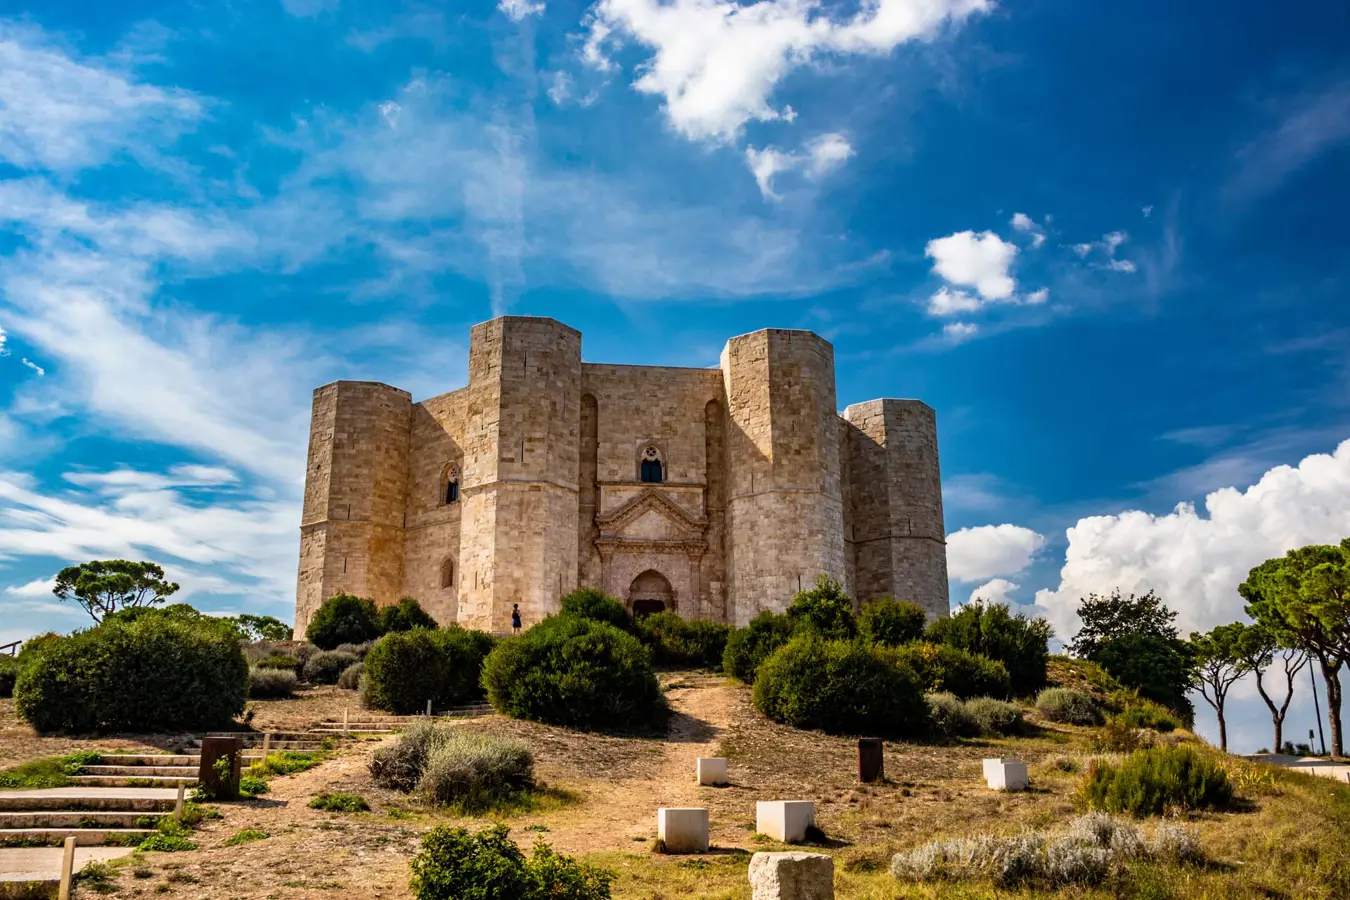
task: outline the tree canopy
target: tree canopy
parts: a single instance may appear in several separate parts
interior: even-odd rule
[[[63,601],[73,600],[80,604],[98,624],[106,616],[125,609],[132,609],[159,604],[179,590],[179,585],[166,580],[164,571],[158,564],[142,561],[118,560],[96,560],[64,568],[57,575],[53,593]]]
[[[1152,590],[1137,598],[1133,593],[1124,598],[1118,588],[1105,597],[1094,593],[1081,600],[1078,612],[1082,625],[1070,646],[1071,653],[1081,658],[1091,659],[1101,645],[1126,635],[1147,635],[1166,641],[1177,641],[1180,636],[1174,623],[1178,613],[1169,609]]]
[[[1226,710],[1227,695],[1233,684],[1251,669],[1244,652],[1246,626],[1239,622],[1216,627],[1208,633],[1192,633],[1190,642],[1193,652],[1197,685],[1203,697],[1216,712],[1220,735],[1220,749],[1227,751]]]

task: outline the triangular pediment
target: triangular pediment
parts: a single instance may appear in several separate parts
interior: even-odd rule
[[[650,541],[684,541],[701,539],[706,525],[705,519],[692,517],[687,511],[655,489],[648,488],[631,498],[609,515],[596,518],[604,537],[627,540]]]

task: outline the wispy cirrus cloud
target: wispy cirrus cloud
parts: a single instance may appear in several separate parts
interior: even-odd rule
[[[1250,204],[1279,188],[1292,174],[1350,138],[1350,80],[1339,80],[1325,86],[1282,101],[1275,105],[1274,123],[1238,151],[1235,158],[1236,167],[1223,190],[1223,196],[1230,204],[1243,205]]]

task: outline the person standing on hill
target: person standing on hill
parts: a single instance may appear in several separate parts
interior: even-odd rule
[[[519,634],[522,626],[522,622],[518,604],[513,604],[513,608],[511,616],[512,628],[514,634]]]

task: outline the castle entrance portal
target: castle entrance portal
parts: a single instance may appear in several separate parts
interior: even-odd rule
[[[668,579],[656,570],[647,570],[637,576],[630,587],[628,600],[634,616],[640,616],[661,612],[673,607],[674,591]]]

